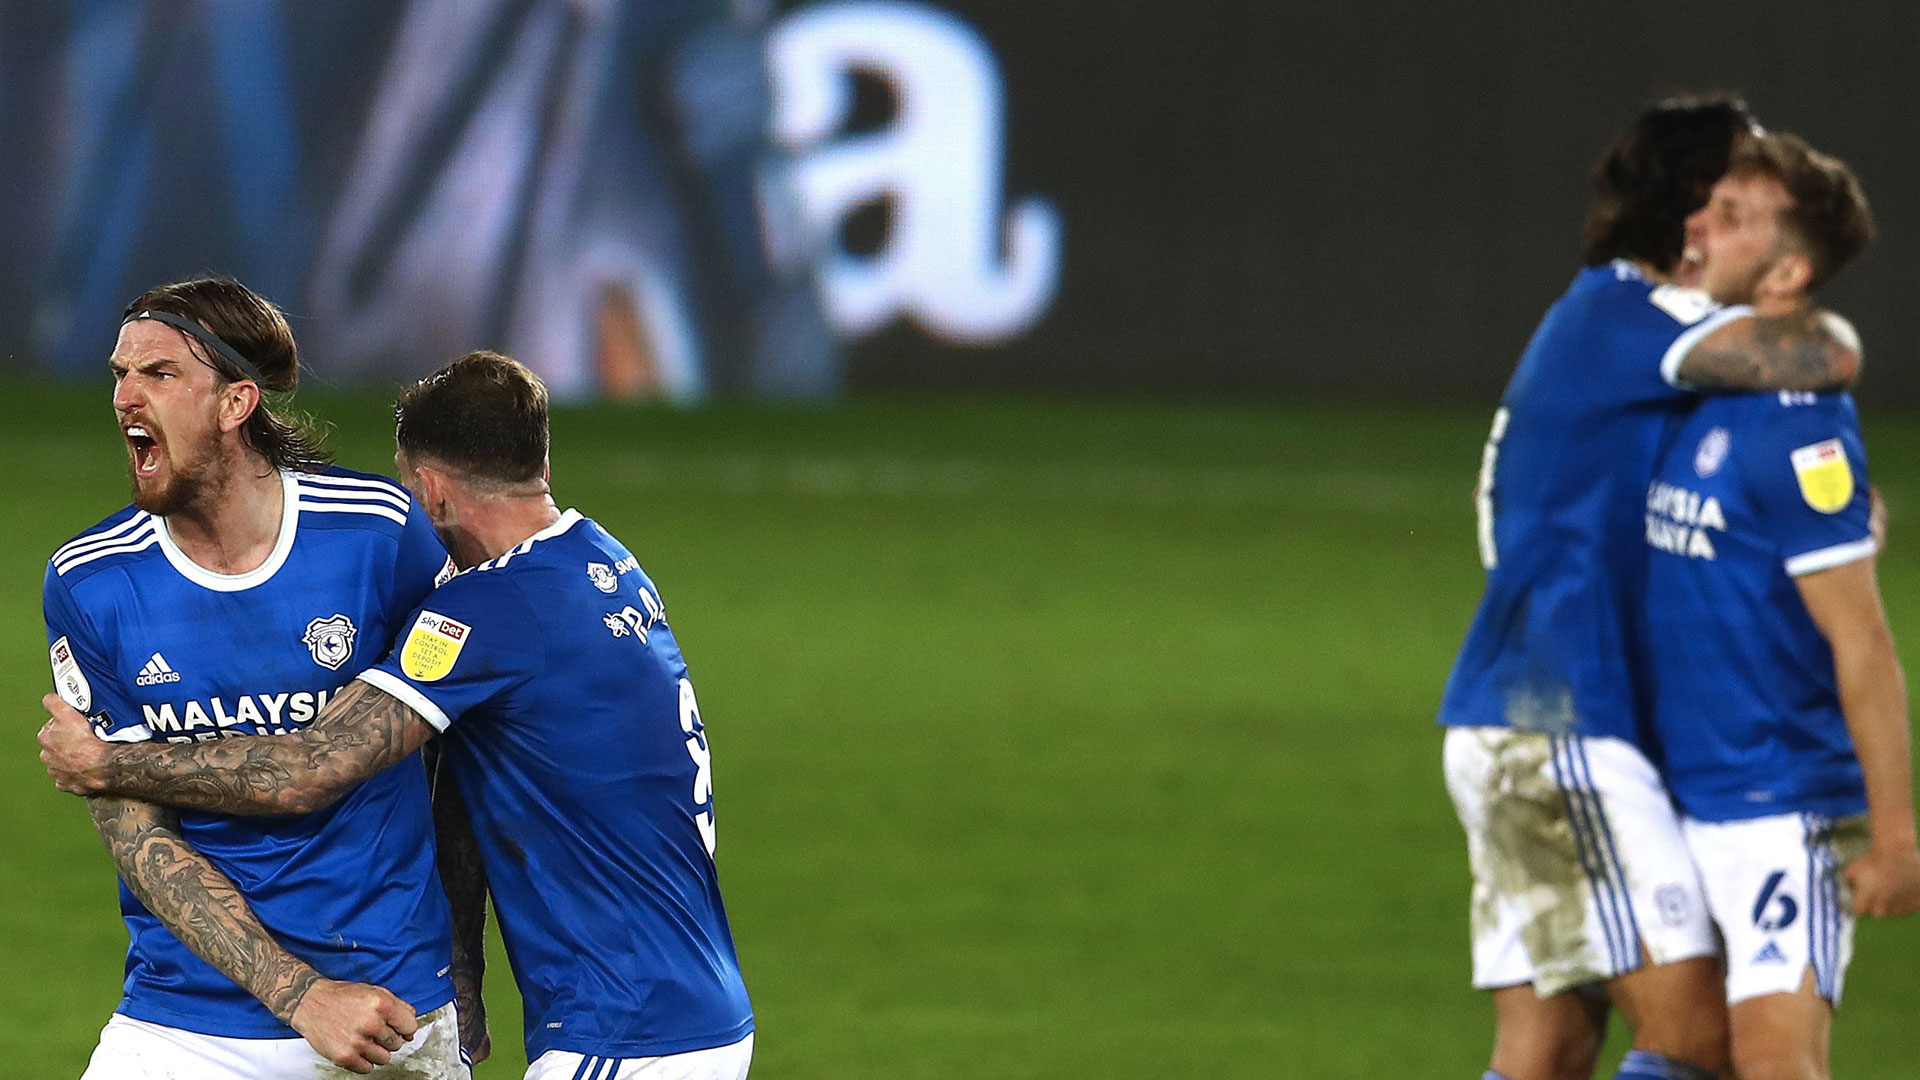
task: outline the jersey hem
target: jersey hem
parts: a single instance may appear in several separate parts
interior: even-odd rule
[[[128,1018],[207,1036],[222,1038],[258,1040],[303,1039],[301,1035],[289,1026],[276,1021],[269,1023],[256,1022],[224,1025],[199,1013],[180,1013],[148,1003],[124,999],[114,1012]],[[421,1016],[454,1002],[451,995],[436,1004],[424,1007],[420,1002],[409,1000],[408,1004]]]
[[[750,1017],[741,1024],[722,1033],[688,1037],[672,1040],[617,1042],[577,1042],[566,1039],[538,1042],[527,1040],[526,1055],[530,1062],[550,1050],[617,1059],[664,1056],[725,1047],[739,1042],[755,1032],[754,1019]]]
[[[1682,810],[1685,818],[1707,824],[1716,824],[1750,821],[1778,817],[1791,817],[1807,814],[1839,819],[1865,815],[1868,811],[1866,797],[1862,795],[1832,797],[1825,799],[1800,801],[1788,804],[1743,804],[1736,813],[1718,808],[1689,806],[1682,802]]]

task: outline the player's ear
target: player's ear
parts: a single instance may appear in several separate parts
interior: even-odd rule
[[[429,465],[415,463],[413,467],[415,475],[418,479],[420,493],[424,507],[428,510],[430,517],[436,516],[437,511],[447,503],[447,485],[448,479],[444,473]]]
[[[1809,287],[1812,275],[1811,259],[1801,252],[1787,252],[1774,260],[1765,277],[1765,286],[1780,295],[1787,296],[1803,292]]]
[[[245,424],[260,404],[261,396],[259,386],[250,380],[241,380],[227,385],[222,389],[219,407],[220,423],[222,431],[236,430]]]

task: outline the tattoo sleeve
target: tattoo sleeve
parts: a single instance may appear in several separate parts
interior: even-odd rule
[[[357,679],[335,697],[310,729],[282,736],[244,736],[192,744],[138,743],[116,747],[103,775],[109,793],[169,805],[237,815],[289,815],[306,813],[331,804],[361,782],[414,752],[434,734],[432,727],[405,703]]]
[[[485,931],[488,884],[478,845],[462,794],[445,763],[439,743],[427,746],[428,768],[432,783],[439,873],[452,908],[453,928],[452,976],[460,1010],[462,1045],[470,1050],[486,1033],[486,1021],[482,985],[485,963]]]
[[[1682,383],[1707,392],[1783,390],[1825,391],[1848,388],[1857,376],[1861,360],[1856,345],[1836,337],[1824,312],[1811,311],[1782,316],[1757,316],[1728,323],[1701,340],[1684,357],[1677,372]]]
[[[87,799],[95,824],[128,888],[183,944],[260,1000],[279,1020],[289,1021],[309,988],[322,977],[314,968],[285,951],[256,918],[234,884],[182,838],[174,813],[144,802],[108,796]]]

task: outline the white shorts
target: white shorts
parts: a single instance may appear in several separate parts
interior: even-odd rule
[[[750,1032],[743,1040],[725,1046],[654,1057],[615,1059],[555,1050],[546,1051],[531,1063],[524,1080],[743,1080],[747,1077],[752,1055],[754,1036]]]
[[[1721,823],[1685,820],[1685,838],[1704,879],[1709,906],[1725,942],[1729,1004],[1760,996],[1797,992],[1810,965],[1818,994],[1837,1008],[1851,957],[1855,922],[1840,868],[1867,851],[1871,840],[1865,815],[1835,819],[1811,814],[1790,814]]]
[[[364,1076],[371,1080],[470,1080],[471,1073],[460,1052],[455,1008],[451,1003],[421,1017],[421,1027],[387,1064],[368,1074],[355,1074],[324,1059],[303,1039],[246,1039],[205,1035],[115,1014],[106,1025],[82,1080],[330,1080]]]
[[[1449,728],[1444,743],[1445,779],[1467,837],[1473,880],[1471,923],[1474,986],[1489,989],[1532,983],[1540,997],[1637,970],[1647,956],[1656,966],[1716,954],[1716,943],[1699,877],[1687,851],[1678,818],[1656,771],[1636,747],[1620,739],[1552,735],[1493,727]]]

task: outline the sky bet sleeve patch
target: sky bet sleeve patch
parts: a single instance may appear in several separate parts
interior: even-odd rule
[[[1854,492],[1854,479],[1842,442],[1837,437],[1792,450],[1790,457],[1802,496],[1809,506],[1823,514],[1836,514],[1851,502]]]
[[[433,682],[444,678],[452,669],[472,630],[467,624],[424,609],[415,621],[402,648],[400,663],[402,672],[409,678],[419,682]]]

